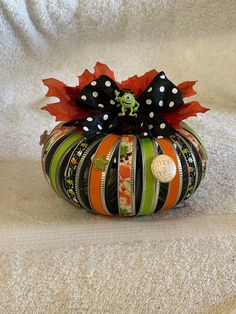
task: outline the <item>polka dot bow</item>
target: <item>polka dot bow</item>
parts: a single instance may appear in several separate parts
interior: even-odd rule
[[[168,136],[176,132],[160,114],[169,112],[174,110],[178,107],[184,105],[183,97],[181,92],[166,76],[164,72],[159,72],[153,79],[143,92],[135,99],[133,91],[129,90],[120,89],[116,82],[106,75],[102,75],[85,86],[78,94],[76,100],[78,106],[87,110],[91,109],[91,116],[75,121],[65,123],[65,125],[77,125],[82,127],[87,137],[94,136],[101,133],[134,134],[145,137],[148,136],[153,137],[164,136]]]

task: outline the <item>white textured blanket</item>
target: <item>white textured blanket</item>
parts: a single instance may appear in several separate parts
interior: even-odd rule
[[[0,166],[0,190],[1,194],[0,211],[0,313],[188,313],[232,313],[236,307],[236,121],[235,64],[236,38],[235,1],[174,0],[72,0],[68,1],[44,0],[0,0],[0,129],[1,133]],[[75,86],[78,75],[87,67],[91,70],[97,60],[107,64],[116,72],[118,81],[134,74],[141,74],[153,68],[165,71],[170,79],[177,83],[187,80],[199,80],[197,99],[212,110],[196,118],[192,118],[188,121],[203,137],[209,154],[208,171],[205,181],[193,197],[180,207],[165,215],[159,214],[151,217],[120,220],[92,216],[71,206],[58,198],[48,186],[40,168],[40,157],[39,136],[44,130],[54,126],[53,118],[40,109],[46,102],[44,95],[46,91],[41,78],[55,77]]]

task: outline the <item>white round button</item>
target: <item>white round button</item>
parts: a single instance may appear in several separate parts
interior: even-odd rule
[[[176,165],[173,159],[167,155],[160,155],[153,158],[151,165],[151,170],[154,177],[161,182],[166,183],[170,182],[175,176],[176,174],[177,168],[176,170]]]

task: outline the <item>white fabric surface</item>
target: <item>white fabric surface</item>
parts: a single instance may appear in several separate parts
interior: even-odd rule
[[[235,79],[236,23],[235,16],[236,4],[234,0],[217,1],[191,0],[96,0],[46,1],[0,0],[0,130],[1,134],[0,167],[0,190],[1,194],[0,211],[0,313],[185,313],[231,313],[236,307],[235,231],[236,227],[236,132]],[[164,70],[170,79],[177,83],[187,80],[199,80],[196,99],[212,110],[196,118],[189,119],[189,123],[199,132],[205,142],[209,157],[207,176],[196,194],[184,204],[166,215],[160,213],[151,217],[128,219],[108,219],[80,211],[57,197],[48,186],[40,168],[39,134],[55,125],[53,117],[40,109],[47,101],[44,96],[46,90],[41,82],[41,78],[54,77],[75,86],[77,76],[86,68],[92,69],[97,60],[107,64],[114,70],[119,81],[135,74],[142,74],[150,69]]]

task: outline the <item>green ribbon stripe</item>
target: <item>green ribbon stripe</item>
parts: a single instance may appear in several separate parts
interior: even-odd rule
[[[62,157],[66,152],[69,147],[79,139],[80,139],[82,135],[79,133],[74,133],[71,135],[63,141],[56,151],[51,161],[50,166],[49,176],[50,176],[51,183],[55,191],[58,193],[58,188],[56,182],[56,177],[57,167],[59,162]]]
[[[142,156],[143,163],[144,167],[143,172],[143,187],[141,204],[140,209],[138,215],[148,215],[153,213],[155,209],[155,202],[156,192],[155,194],[156,186],[156,181],[151,171],[151,163],[154,157],[155,157],[155,153],[153,144],[152,139],[148,138],[142,138],[140,140]]]

